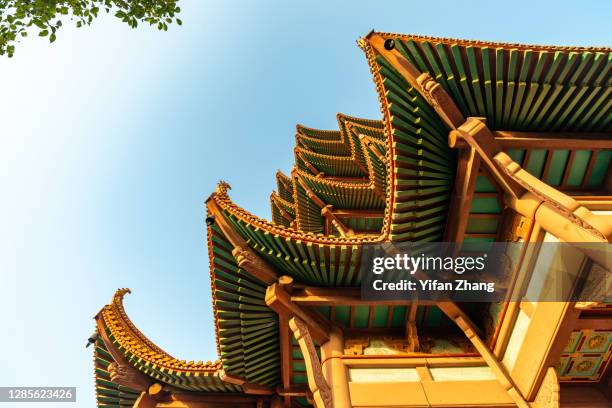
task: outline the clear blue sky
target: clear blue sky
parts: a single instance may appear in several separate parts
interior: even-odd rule
[[[0,386],[78,386],[78,407],[94,406],[92,356],[83,346],[94,327],[92,318],[118,287],[130,287],[134,293],[126,299],[126,308],[135,323],[155,342],[179,359],[216,360],[207,256],[204,238],[204,201],[220,178],[231,183],[233,200],[258,215],[269,217],[268,199],[276,169],[291,170],[295,124],[334,129],[336,112],[379,119],[378,101],[366,62],[354,40],[372,30],[511,42],[571,45],[611,45],[612,6],[609,1],[562,1],[460,2],[448,1],[354,2],[222,1],[180,0],[184,25],[161,33],[143,26],[135,31],[112,18],[102,18],[87,29],[63,28],[53,46],[33,35],[20,43],[13,60],[0,59],[0,333]]]

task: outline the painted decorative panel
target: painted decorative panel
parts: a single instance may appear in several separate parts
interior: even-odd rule
[[[561,357],[558,372],[560,381],[598,381],[602,378],[609,363],[612,352],[612,331],[606,330],[592,330],[587,329],[579,331],[574,331],[571,335],[567,345]]]

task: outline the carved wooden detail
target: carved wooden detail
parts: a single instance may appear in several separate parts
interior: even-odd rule
[[[270,283],[276,279],[276,273],[258,256],[245,244],[244,246],[235,246],[232,253],[237,262],[238,266],[266,283]]]
[[[147,390],[152,381],[149,378],[144,376],[133,367],[127,364],[119,364],[116,362],[112,362],[108,367],[108,371],[110,375],[110,380],[115,383],[123,386],[137,390]]]
[[[369,344],[369,338],[364,338],[362,339],[349,339],[345,340],[344,349],[343,355],[364,355],[364,350]]]
[[[462,124],[465,119],[456,104],[439,83],[434,80],[429,73],[422,73],[416,80],[420,88],[421,93],[427,101],[441,117],[450,128],[456,128]]]
[[[304,321],[297,317],[292,317],[289,322],[289,325],[304,357],[309,387],[311,391],[314,404],[316,408],[333,408],[332,394],[331,389],[324,377],[321,363],[317,354],[314,342],[309,332],[308,327]]]

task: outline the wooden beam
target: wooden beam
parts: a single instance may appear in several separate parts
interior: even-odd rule
[[[322,370],[322,366],[317,353],[314,343],[313,338],[310,333],[310,326],[304,321],[297,317],[292,317],[289,321],[289,326],[293,332],[295,338],[299,345],[303,355],[306,368],[308,382],[315,408],[333,408],[332,394],[331,389],[324,377]]]
[[[310,391],[306,385],[300,384],[296,384],[286,388],[278,387],[276,391],[278,395],[285,397],[310,397]]]
[[[499,382],[519,408],[529,408],[529,406],[514,384],[508,373],[484,342],[480,338],[478,334],[478,330],[465,313],[453,302],[439,302],[438,306],[448,317],[456,323],[473,345],[475,349],[479,352],[487,364],[491,369]]]
[[[252,396],[241,394],[237,394],[198,392],[173,392],[169,397],[157,403],[156,408],[225,408],[229,407],[244,408],[259,408],[264,402],[269,400],[270,397]]]
[[[332,205],[325,205],[321,210],[321,215],[339,231],[341,237],[345,237],[354,235],[354,231],[350,228],[346,227],[344,224],[334,213]],[[327,232],[331,234],[331,230]]]
[[[360,305],[372,305],[372,300],[365,300],[361,298],[361,292],[360,288],[330,288],[303,286],[295,289],[291,295],[291,301],[297,305],[306,306],[322,306],[345,305],[353,306]],[[409,305],[411,300],[381,300],[376,301],[376,305]],[[421,302],[421,304],[436,304],[433,301]]]
[[[505,173],[493,159],[497,154],[501,152],[501,146],[498,144],[482,118],[476,118],[470,117],[455,130],[451,131],[449,135],[449,140],[463,140],[479,154],[482,163],[486,165],[488,169],[502,187],[504,191],[513,197],[518,198],[525,192],[525,188]]]
[[[412,368],[421,366],[434,367],[474,367],[486,364],[483,358],[479,356],[438,356],[428,353],[420,353],[414,356],[394,355],[360,356],[343,356],[342,359],[345,365],[351,368],[393,368],[397,367],[408,368]]]
[[[330,340],[320,347],[323,373],[326,381],[330,386],[332,397],[334,407],[351,408],[350,395],[348,385],[349,381],[348,374],[348,369],[342,361],[344,355],[345,341],[342,332],[337,328],[333,328],[330,332]]]
[[[588,329],[591,330],[612,330],[612,319],[608,316],[603,315],[599,317],[582,317],[576,320],[573,329],[578,330]]]
[[[532,149],[565,150],[569,149],[584,150],[612,149],[612,134],[608,133],[573,133],[531,132],[503,131],[492,131],[493,136],[503,149],[508,149],[512,148],[521,149]],[[463,140],[455,140],[452,147],[463,148],[468,146]]]
[[[312,336],[318,344],[322,344],[329,340],[329,327],[324,327],[320,322],[315,319],[306,311],[293,302],[290,294],[278,283],[274,283],[267,287],[265,299],[267,305],[278,313],[288,316],[295,316],[299,318],[307,324],[310,330]]]
[[[232,384],[238,385],[242,387],[245,394],[258,395],[271,395],[275,393],[275,389],[256,384],[252,384],[241,378],[232,376],[228,374],[223,369],[219,371],[219,378],[223,381]]]
[[[457,166],[456,178],[448,217],[445,235],[445,241],[462,243],[469,218],[470,209],[480,165],[480,158],[474,149],[470,148],[468,149],[462,149],[459,154],[459,160]]]
[[[350,217],[371,218],[383,218],[384,215],[383,212],[374,210],[356,210],[348,209],[350,210],[344,209],[334,209],[334,213],[337,217],[342,218]]]

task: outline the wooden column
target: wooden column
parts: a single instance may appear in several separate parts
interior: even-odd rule
[[[330,385],[332,394],[332,399],[334,407],[344,407],[349,408],[351,407],[348,383],[348,377],[347,368],[341,358],[344,353],[344,340],[342,331],[335,327],[330,333],[330,340],[321,346],[321,353],[323,373],[324,377]]]

